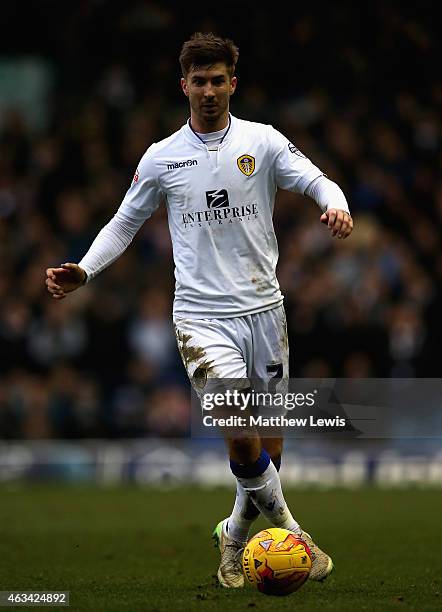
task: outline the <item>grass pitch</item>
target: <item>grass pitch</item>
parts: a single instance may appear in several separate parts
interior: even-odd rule
[[[250,610],[353,611],[415,610],[421,612],[442,610],[440,538],[440,491],[399,491],[365,490],[317,492],[287,490],[286,497],[296,517],[334,559],[335,571],[324,584],[308,582],[296,594],[279,598],[265,596],[249,587],[235,591],[222,589],[214,580],[219,556],[210,538],[214,524],[230,512],[234,490],[203,490],[194,488],[163,490],[133,487],[105,489],[62,486],[44,487],[14,485],[0,488],[0,590],[70,590],[71,610],[175,612],[205,612]],[[255,532],[266,523],[258,521]]]

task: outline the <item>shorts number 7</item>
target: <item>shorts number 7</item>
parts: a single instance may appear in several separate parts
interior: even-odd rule
[[[277,384],[283,377],[283,366],[282,362],[277,364],[270,364],[266,366],[267,372],[268,374],[275,373],[270,379],[268,385],[268,391],[271,393],[275,393]]]

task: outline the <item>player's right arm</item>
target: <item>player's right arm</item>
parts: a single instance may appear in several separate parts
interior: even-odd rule
[[[74,263],[66,263],[57,268],[48,268],[46,271],[46,285],[53,298],[58,299],[63,299],[68,293],[73,291],[87,282],[87,275],[84,269]]]
[[[107,225],[102,228],[86,254],[78,264],[68,263],[56,268],[47,268],[46,273],[46,287],[55,299],[63,299],[68,294],[88,282],[113,262],[127,249],[133,238],[144,222],[158,208],[162,195],[152,154],[151,146],[142,159],[133,179],[131,186],[117,212]]]

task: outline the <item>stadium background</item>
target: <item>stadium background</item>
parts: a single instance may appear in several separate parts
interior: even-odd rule
[[[429,3],[433,10],[418,11],[391,3],[314,3],[308,7],[238,10],[232,15],[233,4],[212,7],[197,18],[182,3],[84,1],[75,5],[46,2],[4,6],[1,33],[0,84],[0,434],[2,438],[114,438],[186,433],[189,391],[172,332],[173,264],[164,207],[147,222],[126,254],[88,287],[61,303],[49,299],[43,282],[44,268],[80,259],[98,231],[117,209],[145,147],[177,129],[187,119],[187,103],[180,92],[178,56],[182,41],[195,30],[212,30],[230,36],[240,46],[239,88],[232,100],[232,113],[247,119],[273,123],[345,190],[356,222],[356,232],[344,243],[333,240],[318,222],[318,209],[311,200],[280,192],[274,220],[280,247],[279,280],[285,295],[291,347],[291,375],[309,377],[438,377],[441,366],[437,355],[440,331],[442,255],[441,246],[442,185],[440,181],[440,113],[442,82],[434,64],[440,47],[437,35],[439,3]]]
[[[319,211],[313,201],[281,192],[277,200],[275,222],[280,248],[279,279],[285,296],[290,338],[292,377],[440,377],[441,245],[442,185],[440,177],[442,80],[439,71],[441,7],[439,2],[401,3],[391,1],[275,4],[270,11],[252,3],[223,2],[209,6],[198,3],[85,0],[69,3],[48,1],[3,4],[0,22],[0,523],[0,588],[70,588],[73,610],[211,610],[283,609],[249,591],[219,594],[207,579],[218,559],[206,546],[211,527],[232,507],[232,481],[221,442],[189,439],[189,388],[172,333],[173,264],[165,210],[160,210],[147,222],[127,252],[95,281],[60,303],[50,298],[44,284],[45,268],[80,259],[99,229],[115,213],[147,145],[170,134],[187,119],[187,104],[180,91],[178,56],[182,42],[197,29],[231,37],[240,46],[239,87],[232,101],[233,115],[274,124],[345,190],[355,221],[355,232],[346,242],[332,240],[318,221]],[[426,407],[433,438],[400,437],[410,423],[410,414],[398,414],[386,437],[371,440],[318,438],[288,441],[281,472],[288,501],[297,517],[333,555],[339,571],[324,585],[307,584],[295,598],[301,610],[407,609],[440,610],[437,546],[442,468],[440,401],[432,408]]]

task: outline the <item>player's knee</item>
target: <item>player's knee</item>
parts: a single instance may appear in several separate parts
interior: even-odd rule
[[[234,461],[241,464],[246,465],[255,463],[259,458],[261,450],[261,446],[259,438],[246,436],[229,439],[229,450],[230,458]]]
[[[281,457],[283,446],[283,438],[262,438],[262,447],[266,450],[272,459],[274,458]]]

